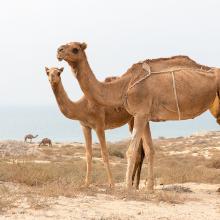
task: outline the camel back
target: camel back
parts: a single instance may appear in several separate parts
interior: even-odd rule
[[[177,56],[175,56],[166,58],[148,59],[143,62],[146,63],[151,67],[151,71],[160,71],[164,69],[165,68],[170,68],[175,66],[178,67],[196,68],[198,69],[209,70],[213,68],[203,65],[199,64],[195,61],[187,56],[179,55]]]
[[[162,71],[165,69],[174,67],[179,68],[185,68],[185,67],[189,68],[193,68],[205,70],[209,70],[213,68],[203,65],[199,64],[192,59],[187,56],[179,55],[178,56],[174,56],[166,58],[148,59],[145,60],[132,65],[131,68],[129,68],[123,76],[130,74],[139,74],[140,70],[141,71],[143,63],[149,64],[151,71]]]

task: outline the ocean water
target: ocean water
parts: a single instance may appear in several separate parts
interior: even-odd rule
[[[49,106],[35,107],[0,107],[0,140],[7,140],[11,139],[22,140],[25,135],[29,133],[40,135],[37,140],[39,140],[44,137],[48,137],[55,141],[71,141],[84,142],[83,136],[79,122],[67,119],[61,114],[57,106]],[[209,112],[207,112],[193,120],[179,121],[161,122],[151,123],[151,130],[153,138],[161,136],[166,137],[170,137],[187,136],[198,132],[215,131],[219,131],[219,126]],[[128,126],[126,125],[116,129],[106,131],[106,135],[107,141],[116,141],[128,138],[130,135],[128,131]],[[93,132],[93,143],[98,141],[96,136]]]

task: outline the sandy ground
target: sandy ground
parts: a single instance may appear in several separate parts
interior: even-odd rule
[[[18,201],[18,207],[10,209],[7,213],[0,217],[1,220],[7,219],[18,220],[47,220],[52,219],[56,220],[71,219],[92,219],[96,220],[107,219],[132,219],[165,220],[220,220],[220,194],[216,192],[218,185],[191,183],[187,183],[180,186],[188,187],[194,192],[190,193],[181,193],[186,199],[183,204],[169,204],[165,202],[138,201],[123,199],[119,199],[109,195],[102,194],[98,194],[94,196],[78,196],[75,198],[71,198],[61,197],[49,199],[47,202],[48,206],[40,209],[31,208],[27,198],[25,197]]]

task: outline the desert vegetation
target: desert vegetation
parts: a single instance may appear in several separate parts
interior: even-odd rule
[[[83,143],[54,143],[54,147],[44,146],[40,147],[36,144],[29,144],[16,141],[8,141],[0,142],[0,151],[1,155],[0,166],[0,212],[10,212],[10,210],[17,210],[20,204],[25,204],[30,210],[44,210],[49,208],[56,199],[64,198],[75,199],[87,197],[96,198],[102,197],[119,201],[150,202],[156,204],[160,203],[175,204],[180,204],[187,203],[202,199],[197,197],[190,183],[197,184],[220,184],[220,165],[219,167],[220,150],[219,146],[220,141],[219,132],[211,132],[204,135],[193,135],[189,137],[169,138],[161,138],[154,140],[156,152],[155,163],[155,180],[156,190],[152,194],[146,192],[144,185],[147,174],[147,168],[146,160],[143,166],[141,177],[141,186],[139,191],[128,191],[124,189],[124,185],[126,166],[126,159],[125,154],[129,140],[114,143],[108,142],[110,155],[111,167],[116,185],[115,189],[110,189],[107,184],[107,177],[100,153],[100,148],[99,144],[94,144],[93,149],[93,160],[92,164],[93,168],[92,179],[93,184],[89,187],[84,187],[84,180],[86,173],[85,151]],[[111,219],[111,215],[109,215],[98,219]],[[217,191],[217,185],[212,186],[216,186],[213,192]],[[114,219],[120,218],[114,215]],[[130,219],[132,216],[122,219]]]

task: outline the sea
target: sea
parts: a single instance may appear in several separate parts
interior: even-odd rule
[[[66,141],[71,142],[84,142],[84,138],[82,132],[79,121],[69,120],[62,115],[57,106],[33,106],[25,107],[11,106],[9,107],[0,107],[0,140],[23,140],[24,136],[29,133],[40,136],[35,140],[38,141],[42,138],[47,137],[52,139],[53,141],[60,142]],[[209,131],[219,131],[219,126],[209,112],[207,111],[197,118],[183,121],[153,122],[150,123],[152,135],[153,138],[163,137],[167,138],[172,137],[189,136],[193,134],[205,133]],[[128,139],[130,135],[127,124],[119,128],[106,131],[106,140],[112,142]],[[97,137],[93,131],[93,141],[94,143],[98,142]]]

